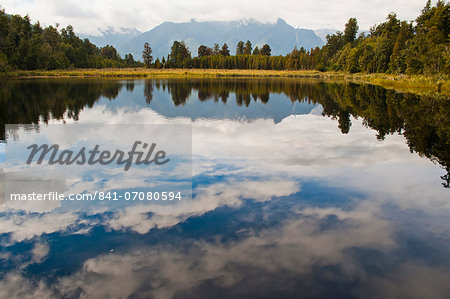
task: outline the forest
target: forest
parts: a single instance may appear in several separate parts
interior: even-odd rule
[[[32,25],[28,16],[10,15],[0,10],[0,71],[17,70],[83,68],[136,67],[165,68],[234,69],[343,71],[353,73],[432,74],[450,74],[450,4],[440,0],[433,6],[428,0],[420,15],[413,21],[400,21],[395,13],[389,14],[383,23],[372,26],[368,32],[358,34],[359,30],[357,19],[351,17],[345,25],[345,30],[328,36],[326,45],[312,49],[294,48],[291,53],[284,56],[272,56],[270,45],[253,46],[250,40],[239,42],[236,46],[235,55],[231,55],[229,47],[225,42],[221,47],[218,43],[212,46],[200,45],[194,58],[184,41],[175,41],[167,57],[152,59],[151,40],[143,46],[142,63],[129,54],[122,59],[115,48],[109,45],[99,48],[86,39],[82,40],[76,36],[71,25],[58,31],[58,26],[42,28],[38,22]]]
[[[13,70],[57,69],[78,68],[134,67],[143,66],[141,62],[135,60],[131,54],[125,55],[125,59],[122,59],[115,48],[109,45],[99,48],[93,44],[87,39],[81,40],[75,33],[71,25],[59,30],[59,25],[42,28],[39,22],[32,24],[28,15],[23,17],[19,15],[8,15],[3,8],[0,12],[0,72],[5,72]]]

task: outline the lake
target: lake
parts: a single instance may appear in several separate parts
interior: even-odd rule
[[[0,298],[79,298],[450,298],[450,174],[450,100],[442,96],[403,94],[377,86],[310,79],[237,79],[181,79],[131,80],[65,79],[1,80],[0,85],[0,160],[2,167],[0,214]],[[60,144],[73,145],[87,139],[101,144],[118,144],[144,134],[170,139],[157,144],[171,154],[172,168],[131,167],[128,173],[114,167],[86,166],[63,171],[50,165],[41,168],[17,164],[25,155],[22,145],[28,142],[59,140]],[[129,196],[152,186],[157,192],[182,190],[184,198],[170,203],[130,204],[119,200],[113,204],[88,202],[83,203],[11,202],[6,194],[9,187],[28,192],[49,183],[46,175],[57,175],[46,190],[84,194],[96,190]]]

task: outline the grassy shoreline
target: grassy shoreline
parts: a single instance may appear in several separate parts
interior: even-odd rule
[[[63,70],[49,70],[17,71],[4,74],[2,78],[130,78],[200,78],[305,78],[328,79],[340,80],[357,83],[366,83],[378,85],[403,92],[409,92],[425,94],[429,94],[450,95],[450,79],[448,75],[435,75],[431,76],[421,75],[367,74],[360,73],[352,74],[341,72],[325,72],[302,70],[295,71],[285,70],[281,71],[269,70],[244,70],[210,69],[157,69],[135,68],[127,68],[125,69],[85,69]]]

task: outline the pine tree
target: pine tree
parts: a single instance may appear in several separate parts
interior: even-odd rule
[[[152,54],[151,56],[152,50],[148,42],[147,41],[144,45],[144,50],[142,54],[142,56],[144,63],[145,67],[150,67],[153,59]]]
[[[224,56],[230,56],[230,52],[228,48],[228,45],[225,43],[224,43],[221,49],[220,54]]]
[[[250,41],[248,39],[246,43],[245,42],[244,53],[246,55],[251,55],[252,53],[252,45]]]
[[[201,45],[200,47],[199,45],[198,52],[198,57],[200,58],[206,56],[207,56],[207,47],[203,45]]]
[[[239,41],[236,48],[236,55],[243,55],[244,53],[244,43],[243,41]]]
[[[219,55],[220,53],[220,45],[217,43],[215,43],[213,49],[213,55]]]
[[[270,56],[271,54],[271,49],[269,45],[268,44],[264,44],[262,48],[261,49],[260,54],[266,56]]]

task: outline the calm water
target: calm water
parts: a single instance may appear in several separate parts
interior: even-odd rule
[[[192,124],[192,200],[188,209],[168,208],[126,208],[120,211],[86,212],[54,211],[52,207],[33,210],[20,210],[5,203],[0,206],[0,298],[61,298],[320,298],[450,298],[450,196],[448,171],[450,166],[450,99],[404,94],[369,85],[342,84],[305,80],[159,80],[153,81],[73,80],[21,80],[0,82],[0,123],[5,124],[40,124],[33,127],[18,127],[17,132],[6,131],[2,124],[0,140],[17,135],[48,137],[47,124],[62,123],[80,126],[90,124]],[[103,188],[119,188],[123,182],[112,177],[102,177]],[[83,177],[69,183],[81,192],[94,178]],[[0,163],[5,163],[5,142],[0,144]]]

